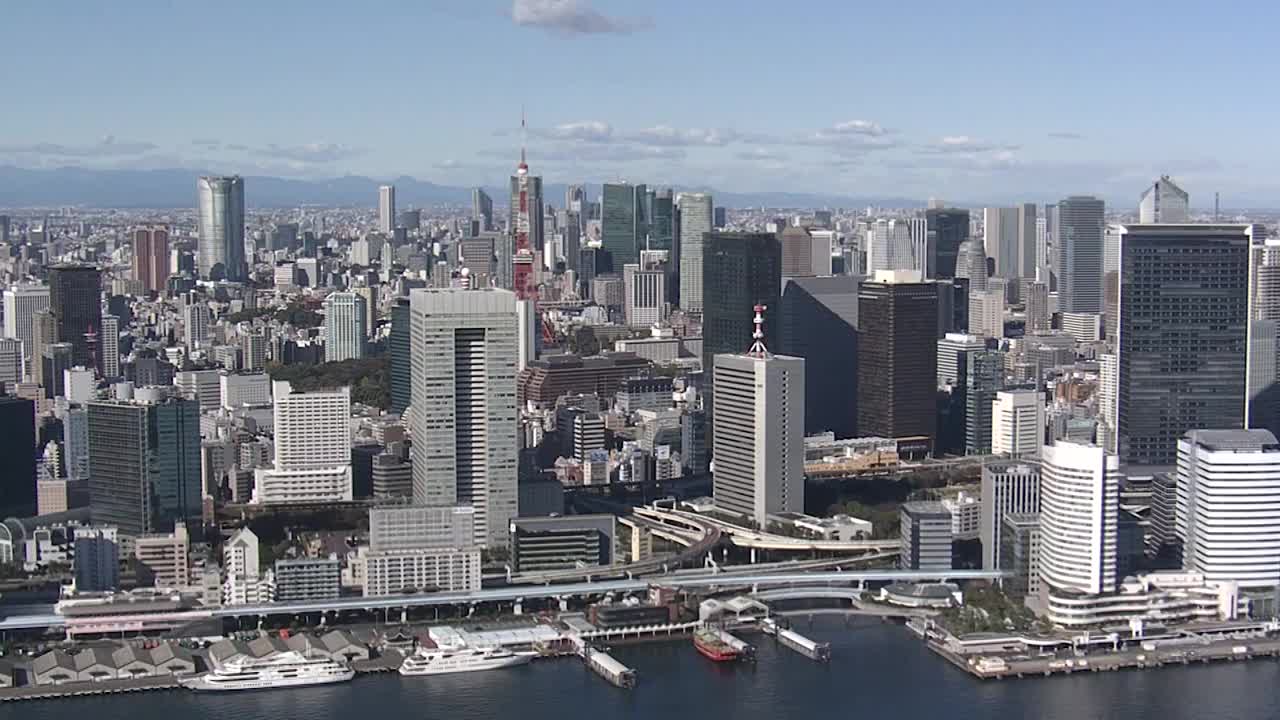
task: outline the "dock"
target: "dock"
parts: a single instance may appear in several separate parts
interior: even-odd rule
[[[1143,669],[1223,662],[1234,662],[1280,657],[1280,640],[1242,642],[1237,640],[1199,645],[1150,648],[1132,648],[1114,652],[1095,653],[1069,657],[1053,656],[1039,657],[986,655],[963,657],[934,641],[926,642],[929,648],[959,668],[978,678],[993,679],[1064,675],[1081,672],[1103,672],[1130,669]]]
[[[616,687],[624,689],[633,689],[637,682],[637,675],[635,671],[615,659],[605,651],[594,647],[587,642],[577,638],[578,652],[585,665]]]

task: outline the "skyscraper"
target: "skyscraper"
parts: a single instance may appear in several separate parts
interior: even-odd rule
[[[506,545],[509,520],[517,514],[517,400],[516,396],[517,326],[515,294],[502,290],[427,289],[410,292],[411,318],[413,432],[413,496],[416,503],[428,505],[469,505],[476,510],[476,544],[493,547]]]
[[[325,343],[325,362],[331,362],[358,359],[365,357],[365,345],[367,333],[367,304],[365,298],[354,292],[338,292],[328,295],[324,301],[326,338]]]
[[[1163,175],[1143,191],[1139,205],[1139,222],[1143,224],[1179,224],[1189,222],[1189,194],[1181,188],[1167,175]]]
[[[96,355],[97,348],[91,347],[90,336],[96,336],[101,330],[101,273],[96,267],[85,265],[58,265],[50,269],[49,277],[50,291],[50,307],[55,325],[57,341],[69,343],[73,346],[72,364],[92,368],[99,367]]]
[[[650,189],[650,214],[648,218],[647,239],[642,249],[667,252],[669,266],[678,267],[677,247],[674,235],[674,207],[673,194],[670,188],[654,191]]]
[[[714,232],[704,235],[702,252],[703,330],[703,351],[704,399],[709,410],[713,401],[714,355],[724,353],[740,353],[751,346],[753,333],[752,310],[755,305],[765,305],[764,316],[767,328],[775,327],[780,303],[781,279],[781,249],[777,237],[770,233],[735,233]]]
[[[962,244],[969,239],[970,223],[970,215],[968,210],[949,208],[926,209],[925,214],[928,237],[927,236],[928,277],[936,279],[950,279],[956,277],[959,252]]]
[[[1040,475],[1039,466],[1033,462],[1011,461],[997,461],[984,464],[981,477],[981,502],[979,530],[983,554],[983,569],[1001,568],[1001,527],[1004,517],[1009,514],[1038,513],[1040,509]]]
[[[911,224],[907,220],[882,218],[868,223],[865,229],[866,237],[866,271],[869,276],[878,271],[912,270],[916,268],[916,261],[913,243]]]
[[[393,300],[391,311],[391,327],[388,342],[388,352],[390,364],[390,411],[397,414],[404,414],[410,406],[412,393],[411,388],[411,379],[410,300],[406,297],[398,297]]]
[[[190,527],[198,525],[201,509],[199,402],[182,398],[157,396],[137,401],[95,401],[88,404],[88,441],[91,472],[89,482],[91,511],[95,521],[115,525],[122,534],[135,536],[147,533],[172,531],[175,521],[182,521]]]
[[[713,498],[718,509],[747,516],[761,527],[768,526],[768,515],[780,512],[804,512],[804,428],[805,362],[802,358],[774,355],[767,350],[763,341],[763,306],[755,309],[755,342],[748,352],[739,354],[719,354],[715,356],[715,395],[717,402],[713,423]]]
[[[133,236],[133,259],[132,263],[133,277],[144,293],[157,292],[164,292],[169,274],[169,254],[168,231],[163,228],[136,229]]]
[[[26,368],[26,373],[33,373],[32,362],[39,363],[40,350],[35,347],[33,332],[35,316],[37,312],[48,308],[50,303],[50,292],[48,287],[37,284],[15,284],[4,291],[4,337],[16,338],[22,341]]]
[[[1035,278],[1037,265],[1037,205],[1033,203],[1022,203],[1018,207],[1018,278]]]
[[[958,252],[957,264],[955,278],[968,280],[968,294],[986,291],[988,282],[987,260],[983,237],[971,237],[961,243]]]
[[[1254,236],[1250,251],[1249,353],[1247,362],[1248,372],[1247,426],[1253,428],[1266,428],[1274,433],[1280,432],[1280,335],[1280,238],[1260,238],[1259,233]]]
[[[33,400],[11,396],[0,396],[0,451],[4,458],[4,472],[0,474],[0,513],[7,517],[28,517],[35,514],[37,503],[36,480],[36,453],[35,408]]]
[[[1104,249],[1103,244],[1105,203],[1101,200],[1090,196],[1072,196],[1058,202],[1056,214],[1057,226],[1053,234],[1059,252],[1056,267],[1058,277],[1059,307],[1060,312],[1090,313],[1098,314],[1103,312],[1102,284],[1104,271],[1103,264]]]
[[[602,211],[601,234],[602,246],[612,257],[612,271],[617,272],[627,264],[638,264],[640,251],[643,246],[645,232],[642,199],[646,191],[643,185],[637,186],[625,183],[604,183],[602,193]]]
[[[1235,581],[1245,588],[1272,590],[1280,584],[1280,444],[1269,430],[1192,430],[1178,441],[1175,528],[1183,547],[1184,567],[1188,570],[1203,573],[1207,581]]]
[[[993,403],[1005,386],[1004,354],[998,350],[988,350],[984,349],[967,355],[964,382],[965,413],[963,418],[965,431],[965,455],[983,455],[992,453],[993,419]]]
[[[994,276],[1004,278],[1019,278],[1022,265],[1020,249],[1021,235],[1020,212],[1018,207],[1010,208],[983,208],[984,243],[985,251],[994,261]]]
[[[1116,587],[1117,530],[1121,473],[1117,458],[1098,447],[1060,441],[1044,448],[1041,466],[1040,500],[1041,524],[1040,569],[1042,578],[1050,592],[1100,594],[1112,592]]]
[[[395,226],[396,206],[395,185],[381,185],[379,189],[379,228],[381,232],[388,236],[392,234]]]
[[[803,227],[789,225],[778,234],[782,250],[782,274],[783,278],[798,277],[810,277],[816,275],[813,269],[813,239],[807,229]]]
[[[479,221],[479,229],[482,231],[489,231],[494,229],[493,224],[493,203],[492,198],[481,188],[477,187],[472,190],[472,221]]]
[[[662,267],[654,268],[645,267],[635,264],[624,265],[624,316],[626,324],[632,327],[649,327],[659,323],[666,318],[666,292],[665,287],[666,273]]]
[[[713,208],[711,195],[703,193],[681,193],[677,199],[679,218],[679,241],[680,251],[678,260],[679,274],[679,299],[681,308],[688,312],[701,313],[703,309],[703,276],[702,271],[704,235],[712,231]]]
[[[216,280],[243,281],[246,276],[244,233],[244,180],[238,176],[224,177],[203,176],[197,180],[198,200],[198,270],[201,278]]]
[[[1129,225],[1120,227],[1120,284],[1117,362],[1117,441],[1120,459],[1127,465],[1173,465],[1178,441],[1187,430],[1204,428],[1225,429],[1242,427],[1245,419],[1248,306],[1248,254],[1254,231],[1251,225]]]
[[[103,315],[102,320],[102,326],[100,334],[100,349],[102,376],[107,379],[114,379],[120,377],[120,358],[119,343],[120,337],[119,318],[113,315]]]
[[[779,324],[773,331],[774,343],[781,354],[803,358],[805,362],[805,431],[806,435],[830,431],[838,438],[857,437],[857,393],[858,301],[859,278],[851,276],[792,278],[786,284],[780,301]]]
[[[893,438],[915,438],[925,443],[927,452],[932,449],[936,436],[936,382],[937,292],[933,284],[921,282],[919,272],[880,272],[872,282],[864,282],[860,288],[858,302],[859,329],[857,367],[859,392],[858,431],[860,435]]]
[[[210,320],[210,310],[207,304],[203,302],[192,302],[184,307],[183,313],[186,347],[190,350],[195,349],[207,343],[208,339]]]

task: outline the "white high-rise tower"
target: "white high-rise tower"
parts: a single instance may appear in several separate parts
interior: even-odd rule
[[[394,232],[396,206],[395,185],[381,185],[379,189],[379,228],[381,232],[389,236]]]
[[[518,325],[515,293],[493,288],[472,290],[454,288],[413,290],[410,295],[410,309],[413,454],[413,499],[423,505],[469,505],[475,509],[477,545],[499,548],[507,543],[509,520],[517,515],[517,478],[518,464],[516,378],[518,355]]]

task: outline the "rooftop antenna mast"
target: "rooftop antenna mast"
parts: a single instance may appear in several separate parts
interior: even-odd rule
[[[769,352],[764,343],[765,334],[763,329],[764,323],[763,313],[768,307],[758,303],[754,307],[754,319],[753,344],[747,355],[758,358],[765,358],[769,357]]]

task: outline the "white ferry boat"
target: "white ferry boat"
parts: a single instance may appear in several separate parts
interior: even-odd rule
[[[349,682],[354,676],[354,669],[328,658],[310,658],[293,651],[286,651],[260,658],[252,658],[241,656],[230,659],[214,670],[196,677],[179,680],[183,686],[196,691],[220,691],[278,688]]]
[[[400,675],[411,676],[444,674],[498,669],[527,664],[537,653],[514,652],[499,648],[450,647],[452,648],[441,648],[420,649],[414,654],[405,659],[399,670]]]

